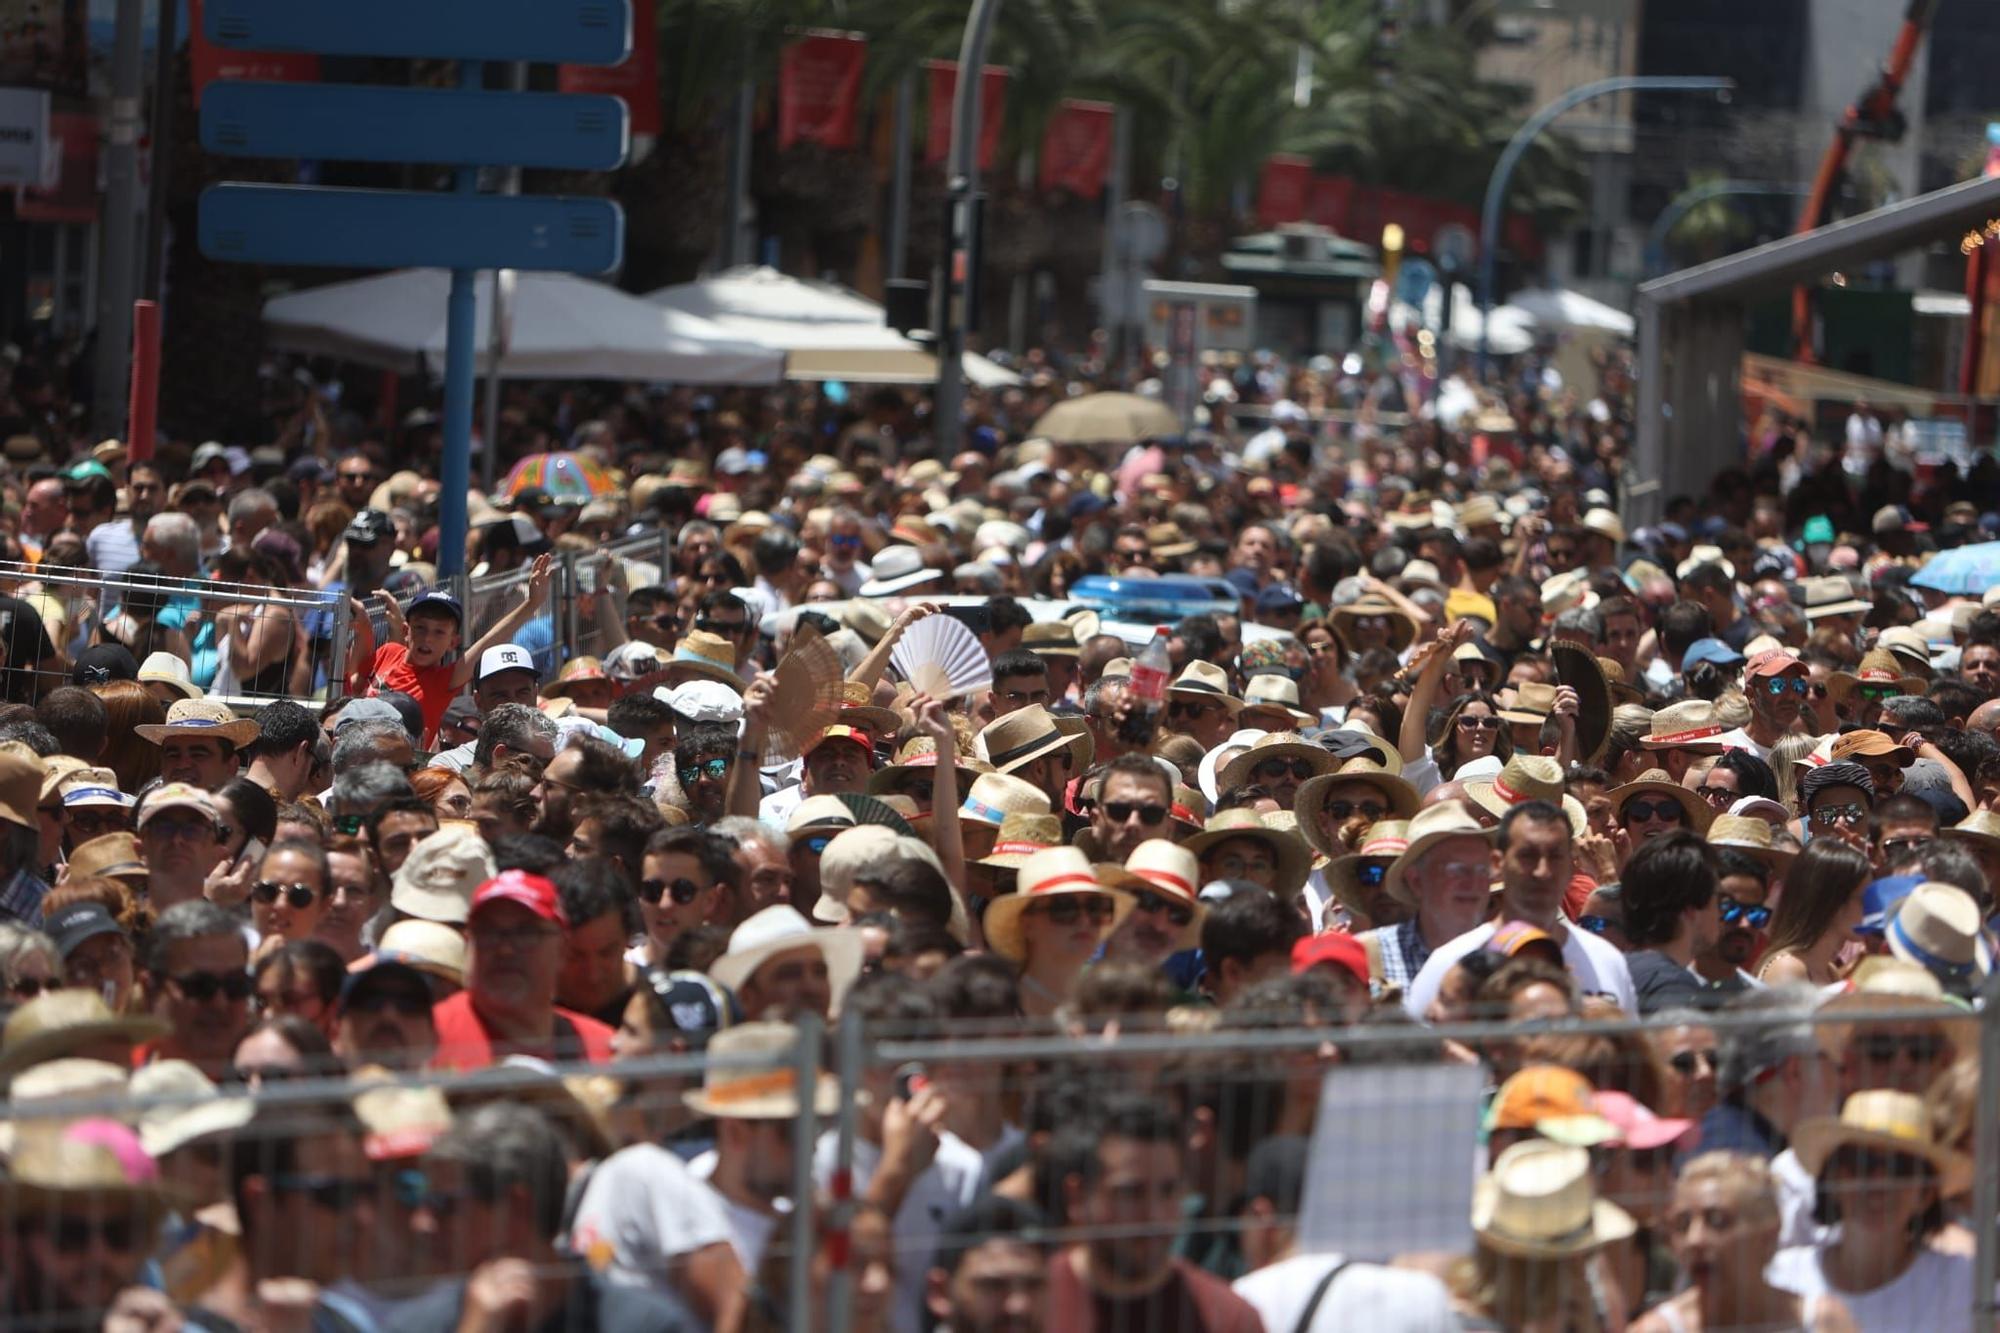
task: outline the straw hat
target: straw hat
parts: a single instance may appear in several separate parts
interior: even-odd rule
[[[1585,1149],[1545,1140],[1527,1140],[1509,1147],[1475,1186],[1471,1224],[1481,1243],[1494,1252],[1528,1258],[1558,1258],[1589,1253],[1605,1244],[1631,1236],[1637,1228],[1633,1218],[1616,1204],[1596,1198],[1590,1154]]]
[[[1537,800],[1561,806],[1575,835],[1582,836],[1588,829],[1588,814],[1580,801],[1565,792],[1560,761],[1548,756],[1515,754],[1507,760],[1497,775],[1489,780],[1468,780],[1463,783],[1466,797],[1502,819],[1513,806]]]
[[[468,921],[473,892],[498,874],[492,852],[474,828],[447,826],[417,841],[393,877],[390,903],[400,913],[428,921],[460,926]]]
[[[1937,1142],[1924,1100],[1917,1095],[1888,1089],[1872,1089],[1852,1093],[1844,1102],[1838,1117],[1820,1116],[1807,1118],[1793,1131],[1789,1141],[1801,1164],[1816,1178],[1836,1149],[1849,1145],[1914,1157],[1929,1163],[1938,1174],[1940,1195],[1947,1198],[1964,1190],[1972,1182],[1972,1163],[1967,1157]]]
[[[130,1071],[127,1064],[95,1059],[69,1057],[44,1061],[20,1072],[6,1087],[9,1119],[0,1119],[0,1160],[10,1158],[25,1132],[29,1135],[66,1125],[70,1121],[61,1102],[107,1101],[126,1092]]]
[[[38,803],[46,804],[57,796],[64,781],[72,775],[86,771],[93,771],[88,761],[70,755],[58,754],[43,759],[43,773]],[[111,785],[115,788],[117,784],[114,776]]]
[[[1252,773],[1264,763],[1272,761],[1302,761],[1312,768],[1308,778],[1321,776],[1335,772],[1340,763],[1329,751],[1294,732],[1273,732],[1259,738],[1221,769],[1218,779],[1218,791],[1226,791],[1250,783]]]
[[[1324,873],[1324,880],[1337,899],[1353,916],[1374,922],[1367,900],[1373,890],[1380,887],[1390,867],[1407,849],[1409,821],[1398,819],[1384,819],[1371,826],[1356,851],[1330,859]],[[1374,884],[1364,883],[1364,878],[1374,876]]]
[[[859,976],[863,960],[864,944],[859,933],[849,928],[817,929],[791,905],[781,902],[756,913],[737,926],[731,936],[728,950],[708,968],[709,975],[718,983],[737,993],[762,965],[775,956],[802,948],[816,948],[826,961],[835,1010],[847,990]]]
[[[1547,721],[1552,714],[1556,699],[1556,686],[1531,681],[1520,684],[1515,690],[1513,702],[1499,710],[1498,716],[1503,720],[1512,723],[1539,725]]]
[[[1314,726],[1320,720],[1313,714],[1303,711],[1299,706],[1301,699],[1297,684],[1290,676],[1274,674],[1260,674],[1251,677],[1245,686],[1243,698],[1243,713],[1259,710],[1284,713],[1296,726]],[[1239,722],[1244,721],[1239,713]]]
[[[170,1025],[150,1015],[115,1015],[95,990],[75,989],[48,990],[14,1010],[0,1031],[0,1081],[38,1063],[97,1050],[112,1043],[132,1046],[162,1038],[171,1030]]]
[[[1408,821],[1417,813],[1422,800],[1413,787],[1400,777],[1365,758],[1346,760],[1333,774],[1308,779],[1297,792],[1293,807],[1299,819],[1300,832],[1312,848],[1323,856],[1338,859],[1349,850],[1323,830],[1322,816],[1335,785],[1355,781],[1366,783],[1380,793],[1388,810],[1387,817]]]
[[[1893,652],[1877,648],[1865,652],[1855,672],[1838,671],[1828,674],[1827,688],[1834,699],[1844,702],[1862,687],[1892,688],[1900,695],[1923,696],[1929,685],[1922,677],[1907,673]]]
[[[380,934],[374,954],[349,966],[351,972],[379,963],[398,963],[455,985],[463,985],[466,962],[466,941],[464,935],[449,925],[434,921],[412,918],[395,922]]]
[[[1540,608],[1545,617],[1552,619],[1572,609],[1595,607],[1599,596],[1589,586],[1590,574],[1588,570],[1575,569],[1570,571],[1553,575],[1543,581],[1539,587]]]
[[[1616,543],[1621,545],[1627,540],[1624,526],[1618,515],[1609,508],[1590,508],[1584,515],[1581,521],[1583,527]]]
[[[141,725],[134,728],[135,733],[154,744],[160,744],[170,735],[206,734],[219,737],[238,750],[257,740],[260,733],[259,724],[253,720],[241,719],[225,705],[201,698],[189,698],[175,702],[168,710],[165,723]]]
[[[692,678],[704,678],[731,686],[740,694],[745,684],[736,672],[736,650],[728,639],[708,631],[693,630],[676,645],[671,658],[663,665],[662,678],[666,685],[672,686]]]
[[[1219,784],[1219,770],[1224,754],[1232,757],[1269,733],[1256,728],[1240,728],[1218,745],[1204,753],[1197,767],[1196,784],[1209,803],[1219,799],[1222,790]]]
[[[1718,715],[1715,704],[1699,699],[1688,699],[1655,711],[1651,718],[1649,734],[1640,740],[1642,747],[1650,749],[1686,749],[1709,753],[1720,753],[1725,748],[1719,738],[1728,729]]]
[[[899,787],[904,778],[912,774],[922,774],[927,782],[934,775],[938,764],[937,744],[930,736],[916,736],[904,742],[897,751],[893,763],[879,769],[870,775],[866,789],[870,794],[883,795]],[[968,790],[980,771],[956,760],[954,755],[959,791]]]
[[[1026,627],[1022,634],[1021,647],[1042,656],[1055,656],[1073,658],[1080,656],[1080,647],[1074,627],[1064,620],[1035,622]]]
[[[9,1192],[22,1217],[84,1216],[106,1221],[127,1208],[141,1212],[150,1231],[173,1203],[161,1181],[158,1168],[130,1127],[108,1119],[88,1119],[64,1126],[59,1133],[21,1136],[9,1161]]]
[[[801,1113],[797,1068],[798,1029],[791,1024],[773,1022],[739,1023],[716,1033],[707,1046],[702,1088],[681,1094],[685,1106],[705,1117],[744,1120],[793,1120]],[[839,1081],[824,1071],[817,1071],[814,1081],[813,1104],[816,1115],[831,1116],[839,1107]]]
[[[1974,811],[1957,824],[1942,830],[1942,836],[1969,842],[1993,850],[2000,850],[2000,815],[1982,808]]]
[[[1976,983],[1991,973],[1993,961],[1977,902],[1964,890],[1937,881],[1918,884],[1903,900],[1884,928],[1891,953],[1907,962],[1923,966],[1947,986],[1965,987]],[[4,1066],[4,1055],[0,1055],[0,1066]]]
[[[1002,819],[992,853],[975,863],[998,868],[1018,868],[1036,853],[1062,844],[1061,821],[1054,815],[1009,814]]]
[[[1821,617],[1851,614],[1864,614],[1873,608],[1873,603],[1856,597],[1851,584],[1843,577],[1807,578],[1801,582],[1804,614],[1808,621]]]
[[[1152,557],[1162,559],[1174,559],[1192,554],[1199,549],[1198,543],[1187,537],[1178,524],[1171,522],[1152,524],[1146,530],[1145,535]]]
[[[1719,814],[1714,816],[1707,830],[1707,838],[1711,845],[1739,852],[1760,861],[1782,876],[1796,856],[1793,851],[1776,845],[1771,824],[1765,819],[1731,814]]]
[[[191,1062],[173,1059],[156,1061],[133,1072],[128,1085],[131,1097],[142,1106],[137,1118],[140,1141],[147,1154],[157,1159],[199,1139],[240,1130],[254,1118],[255,1102],[248,1096],[227,1096]]]
[[[820,869],[821,897],[813,906],[812,914],[815,920],[827,924],[846,924],[849,918],[846,903],[856,875],[870,865],[879,864],[895,857],[900,835],[886,826],[869,823],[842,830],[830,841],[822,853]]]
[[[1417,906],[1414,896],[1406,889],[1404,882],[1406,871],[1434,847],[1447,840],[1463,837],[1475,838],[1491,847],[1496,831],[1485,828],[1457,801],[1444,801],[1420,811],[1410,820],[1404,833],[1408,845],[1385,875],[1384,884],[1391,896],[1411,907]]]
[[[1094,868],[1104,883],[1133,891],[1154,893],[1190,909],[1192,918],[1174,946],[1176,951],[1198,948],[1207,906],[1198,898],[1201,874],[1196,856],[1191,849],[1161,837],[1142,841],[1123,865],[1099,864]]]
[[[864,682],[842,680],[841,685],[841,700],[835,724],[858,728],[873,737],[888,741],[893,740],[903,727],[905,719],[893,709],[873,704],[873,688]]]
[[[1913,627],[1900,625],[1882,630],[1877,639],[1877,647],[1888,651],[1900,661],[1926,673],[1932,669],[1931,647],[1925,636]]]
[[[1094,746],[1087,735],[1066,733],[1059,725],[1055,717],[1040,705],[1031,705],[997,719],[979,732],[975,744],[976,752],[999,773],[1007,774],[1019,769],[1035,759],[1067,746],[1072,750],[1072,766],[1079,772],[1089,764]]]
[[[353,1094],[352,1105],[364,1131],[363,1150],[371,1162],[402,1161],[423,1155],[433,1143],[453,1126],[453,1111],[440,1088],[403,1086],[391,1081],[395,1077],[382,1070],[382,1082],[369,1081],[375,1076],[367,1069],[355,1072],[355,1081],[366,1084]]]
[[[1053,813],[1048,797],[1042,790],[1022,780],[1003,773],[981,773],[974,781],[959,811],[961,821],[972,821],[999,828],[1009,815],[1048,815]]]
[[[1266,825],[1255,813],[1245,809],[1231,809],[1213,816],[1205,824],[1202,832],[1185,840],[1180,846],[1197,858],[1205,858],[1210,849],[1226,841],[1246,838],[1263,844],[1271,851],[1276,863],[1276,891],[1288,895],[1303,886],[1310,871],[1312,856],[1306,844],[1300,837]]]
[[[68,873],[72,880],[93,877],[108,877],[135,881],[134,887],[144,891],[149,874],[135,834],[127,832],[117,832],[98,836],[79,845],[68,858]]]
[[[1379,616],[1389,618],[1391,648],[1400,654],[1416,637],[1416,625],[1401,608],[1377,595],[1368,594],[1349,604],[1333,608],[1328,617],[1331,627],[1348,653],[1357,651],[1352,624],[1357,618]]]
[[[601,658],[586,655],[574,658],[564,664],[555,681],[541,688],[540,693],[546,698],[570,697],[576,683],[588,681],[610,681]]]
[[[871,566],[873,577],[858,587],[858,596],[865,598],[886,597],[921,584],[945,578],[943,571],[927,567],[922,551],[911,545],[890,545],[877,554]],[[934,531],[930,540],[937,540]]]
[[[1020,917],[1034,903],[1061,896],[1098,895],[1110,898],[1115,906],[1113,921],[1104,933],[1108,934],[1132,907],[1133,898],[1121,889],[1108,887],[1082,850],[1069,846],[1055,846],[1028,856],[1017,870],[1017,892],[996,898],[987,906],[982,925],[991,951],[1017,964],[1025,961],[1027,949]]]
[[[1227,673],[1222,667],[1205,661],[1190,661],[1179,675],[1168,684],[1168,697],[1180,696],[1195,700],[1220,702],[1233,717],[1242,707],[1242,700],[1231,694]]]
[[[1682,809],[1684,826],[1698,833],[1706,833],[1714,819],[1714,810],[1687,788],[1671,780],[1663,769],[1650,769],[1642,772],[1633,781],[1612,789],[1608,794],[1614,811],[1619,811],[1630,798],[1648,793],[1670,797]]]

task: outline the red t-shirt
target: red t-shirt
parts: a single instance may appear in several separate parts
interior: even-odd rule
[[[378,647],[371,662],[368,695],[372,697],[390,691],[408,694],[419,703],[423,719],[425,746],[432,744],[445,712],[458,691],[453,683],[454,665],[446,664],[430,667],[420,667],[410,663],[407,646],[399,643],[385,643]]]
[[[496,1052],[493,1039],[471,1003],[471,992],[463,991],[433,1006],[433,1018],[439,1044],[430,1068],[463,1072],[491,1067],[508,1055],[523,1054],[554,1062],[582,1060],[602,1064],[610,1061],[612,1029],[596,1019],[555,1006],[555,1028],[549,1040],[532,1045],[509,1044]]]

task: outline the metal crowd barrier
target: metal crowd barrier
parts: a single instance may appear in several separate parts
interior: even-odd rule
[[[1627,1091],[1663,1115],[1699,1119],[1710,1098],[1715,1053],[1768,1017],[1733,1013],[1420,1028],[1406,1023],[1300,1027],[1294,1014],[1259,1023],[1226,1009],[1206,1017],[1078,1013],[1029,1033],[1021,1021],[872,1029],[851,1018],[826,1033],[809,1020],[781,1061],[801,1088],[826,1068],[839,1082],[838,1112],[827,1121],[806,1105],[789,1127],[791,1198],[811,1202],[778,1215],[764,1289],[786,1294],[787,1327],[840,1333],[850,1326],[857,1254],[849,1228],[868,1183],[853,1171],[880,1154],[862,1151],[863,1111],[927,1085],[944,1098],[982,1099],[1027,1133],[1026,1166],[998,1187],[1034,1198],[1050,1224],[1034,1243],[1050,1246],[1147,1238],[1233,1277],[1252,1239],[1289,1226],[1306,1254],[1337,1246],[1353,1259],[1412,1267],[1461,1284],[1473,1243],[1465,1206],[1481,1151],[1478,1123],[1493,1081],[1517,1065],[1553,1062],[1586,1069],[1599,1090]],[[1811,1020],[1838,1094],[1932,1074],[1906,1054],[1928,1024],[1945,1035],[1932,1110],[1975,1160],[1971,1189],[1945,1201],[1946,1215],[1962,1225],[2000,1211],[2000,1029],[1994,1012],[1853,1007]],[[397,1075],[400,1089],[438,1088],[456,1109],[497,1096],[547,1111],[567,1133],[579,1159],[685,1132],[690,1118],[680,1095],[700,1084],[709,1063],[697,1056],[660,1056],[555,1071],[499,1070],[471,1076]],[[1077,1098],[1134,1091],[1166,1111],[1177,1129],[1187,1207],[1147,1223],[1065,1215],[1065,1132],[1085,1127]],[[394,1201],[400,1173],[424,1170],[420,1152],[393,1163],[375,1162],[374,1226],[337,1228],[352,1252],[335,1259],[385,1294],[462,1270],[432,1246],[445,1231],[401,1236],[411,1212]],[[228,1152],[258,1154],[329,1128],[335,1103],[351,1101],[359,1082],[267,1082],[251,1124],[229,1135]],[[1687,1163],[1603,1146],[1593,1150],[1595,1188],[1638,1220],[1647,1243],[1666,1244],[1674,1173]],[[1297,1213],[1275,1216],[1246,1208],[1244,1162],[1259,1141],[1279,1128],[1312,1140]],[[142,1125],[189,1098],[11,1105],[14,1151],[52,1121],[96,1114]],[[1995,1228],[1972,1225],[1959,1235],[1976,1253],[1968,1293],[1977,1327],[1993,1326]],[[0,1191],[19,1237],[50,1203]],[[913,1284],[927,1257],[892,1241],[889,1262],[898,1279]],[[1454,1217],[1426,1246],[1409,1241],[1443,1205]],[[584,1236],[586,1257],[603,1263],[602,1237]],[[830,1285],[815,1286],[814,1259],[831,1271]],[[1978,1061],[1971,1088],[1954,1062]],[[1576,1300],[1599,1299],[1595,1285],[1570,1292]],[[928,1253],[937,1235],[912,1242]]]
[[[277,698],[324,699],[330,686],[338,690],[347,652],[350,609],[347,599],[328,592],[227,583],[199,578],[104,573],[100,571],[0,561],[0,589],[27,602],[39,617],[57,656],[38,664],[11,660],[14,651],[27,652],[30,643],[12,626],[0,626],[0,650],[10,654],[0,674],[6,701],[33,703],[50,690],[72,682],[68,662],[101,636],[106,617],[122,617],[140,603],[160,607],[129,647],[141,664],[151,652],[188,650],[192,679],[214,698],[250,712]],[[231,638],[248,645],[261,630],[277,633],[285,646],[260,668],[247,675],[224,656]]]

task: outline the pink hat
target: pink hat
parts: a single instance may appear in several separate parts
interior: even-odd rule
[[[1617,1129],[1619,1135],[1608,1144],[1643,1151],[1680,1142],[1696,1127],[1691,1119],[1660,1117],[1626,1093],[1614,1091],[1594,1092],[1595,1109]]]
[[[1352,934],[1341,932],[1326,932],[1304,937],[1294,943],[1291,956],[1291,969],[1294,974],[1302,974],[1322,965],[1332,965],[1343,969],[1351,975],[1365,988],[1369,983],[1369,967],[1365,946]]]
[[[569,924],[560,902],[556,887],[549,879],[519,870],[508,870],[482,884],[472,898],[470,915],[475,917],[480,909],[491,903],[505,901],[521,905],[545,920],[566,928]]]

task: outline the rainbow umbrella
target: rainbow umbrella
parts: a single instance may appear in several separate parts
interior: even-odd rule
[[[587,500],[618,491],[619,483],[614,475],[594,460],[573,452],[563,451],[534,454],[521,459],[509,472],[501,487],[502,494],[510,497],[527,488],[538,487],[555,499]]]

